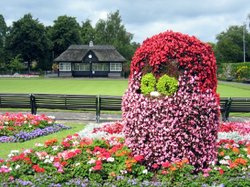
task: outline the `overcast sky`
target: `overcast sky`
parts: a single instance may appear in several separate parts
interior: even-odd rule
[[[125,26],[126,30],[134,35],[133,41],[140,43],[148,37],[167,30],[171,30],[193,35],[205,42],[215,42],[216,35],[225,30],[232,25],[241,25],[247,21],[247,15],[250,14],[250,0],[0,0],[0,14],[3,15],[8,26],[24,16],[24,14],[31,13],[33,18],[37,19],[46,26],[53,25],[53,21],[57,19],[58,16],[66,15],[75,17],[80,24],[87,19],[91,19],[93,27],[99,19],[106,19],[108,13],[118,11],[119,9],[122,20],[122,22]]]

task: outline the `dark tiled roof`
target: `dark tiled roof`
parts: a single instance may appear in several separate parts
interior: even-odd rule
[[[88,54],[89,51],[92,51],[98,59],[100,61],[112,61],[123,62],[127,60],[112,46],[110,45],[96,45],[92,46],[86,45],[71,45],[71,46],[55,59],[53,60],[57,62],[64,61],[78,62],[82,61],[84,57]]]

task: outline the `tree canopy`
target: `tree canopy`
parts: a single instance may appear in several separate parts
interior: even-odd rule
[[[245,33],[245,37],[246,51],[246,61],[250,61],[250,35],[246,28],[243,26],[231,26],[225,31],[224,31],[217,35],[216,40],[217,38],[217,43],[215,47],[215,52],[217,59],[217,61],[222,62],[242,62],[243,60],[243,28]]]
[[[81,43],[80,32],[80,26],[76,20],[76,19],[77,18],[64,15],[65,16],[60,16],[54,21],[54,25],[48,29],[49,34],[51,42],[52,42],[53,48],[52,47],[55,57],[59,56],[62,52],[66,50],[71,44],[79,44]]]
[[[18,56],[16,55],[20,54],[23,60],[28,62],[28,66],[30,69],[30,65],[33,60],[38,61],[43,59],[46,52],[49,48],[49,42],[47,37],[46,34],[44,25],[40,23],[37,19],[33,19],[32,15],[27,13],[24,17],[17,21],[13,23],[13,25],[10,29],[10,33],[8,36],[6,44],[7,49],[11,51],[13,56]]]

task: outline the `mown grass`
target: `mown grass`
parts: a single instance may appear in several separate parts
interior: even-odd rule
[[[231,82],[230,83],[224,82],[219,82],[218,86],[217,91],[220,95],[222,97],[250,97],[250,85],[248,84],[235,83]]]
[[[12,78],[5,78],[0,80],[0,93],[39,93],[62,94],[70,94],[93,95],[115,95],[122,96],[125,91],[127,87],[128,83],[127,79],[107,79],[82,78],[38,78],[20,78],[16,79]]]
[[[6,159],[11,150],[17,150],[21,151],[22,150],[31,148],[35,147],[35,144],[38,143],[43,143],[47,140],[55,138],[60,142],[64,138],[68,135],[71,135],[77,132],[78,132],[84,128],[84,126],[83,124],[75,123],[64,123],[64,125],[71,127],[72,127],[71,129],[60,131],[59,132],[33,139],[25,142],[17,143],[0,143],[0,158],[2,158]]]
[[[39,93],[62,94],[66,94],[99,95],[115,95],[119,96],[123,95],[127,88],[128,84],[128,79],[119,79],[97,78],[0,78],[0,93]],[[231,83],[219,82],[217,91],[221,97],[250,97],[250,85],[245,84]]]

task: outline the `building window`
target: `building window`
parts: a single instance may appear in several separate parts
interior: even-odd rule
[[[92,66],[92,71],[109,71],[109,65],[106,63],[93,63]]]
[[[122,64],[120,63],[110,63],[110,71],[122,71]]]
[[[71,71],[71,63],[59,63],[59,71]]]
[[[90,64],[78,63],[74,63],[72,69],[73,67],[73,71],[90,71]]]

